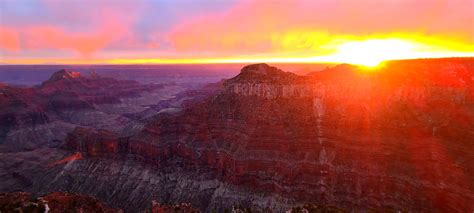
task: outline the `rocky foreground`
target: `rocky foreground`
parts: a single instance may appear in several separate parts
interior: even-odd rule
[[[244,67],[239,75],[198,93],[206,96],[186,103],[180,112],[161,113],[143,120],[143,126],[130,134],[87,126],[77,126],[66,134],[58,147],[0,154],[2,177],[1,191],[22,190],[38,194],[61,190],[67,190],[95,196],[111,206],[134,212],[145,210],[153,199],[161,203],[176,203],[189,202],[201,211],[222,210],[237,206],[258,210],[285,211],[303,203],[311,203],[351,210],[397,211],[402,210],[420,212],[469,212],[474,210],[474,93],[474,58],[454,58],[398,61],[390,61],[375,69],[370,69],[348,65],[341,65],[304,76],[299,76],[265,64],[257,64]]]
[[[123,213],[123,209],[117,209],[111,208],[96,199],[92,197],[79,194],[63,192],[54,192],[38,198],[32,198],[30,194],[23,192],[13,192],[9,193],[0,193],[0,210],[7,212],[19,212],[38,213],[49,212],[53,213],[72,212],[84,212],[107,213]],[[159,203],[153,200],[150,208],[144,211],[144,213],[197,213],[201,212],[189,203],[182,203],[170,205]],[[314,213],[341,213],[346,211],[333,207],[306,204],[302,206],[296,206],[286,211],[289,213],[305,213],[309,212]],[[253,211],[251,209],[240,206],[234,206],[233,208],[224,210],[224,212],[245,213]],[[272,212],[268,209],[263,212]]]
[[[123,210],[111,208],[96,199],[92,197],[79,194],[63,192],[54,192],[38,198],[33,198],[30,194],[23,192],[12,192],[10,193],[0,193],[0,210],[7,212],[19,212],[38,213],[49,212],[53,213],[72,212],[84,212],[107,213],[123,213]],[[187,213],[200,212],[189,204],[185,203],[170,205],[165,205],[152,201],[151,208],[144,211],[146,213],[179,213],[177,212]]]

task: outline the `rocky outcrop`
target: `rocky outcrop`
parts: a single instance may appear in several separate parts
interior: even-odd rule
[[[313,95],[315,89],[314,85],[308,84],[307,80],[301,76],[298,76],[292,73],[283,71],[275,67],[272,67],[266,64],[255,64],[246,66],[242,69],[239,75],[224,82],[224,86],[227,93],[233,93],[248,96],[263,96],[268,98],[287,97],[300,97]]]
[[[30,194],[23,192],[14,192],[10,193],[0,193],[0,211],[5,212],[38,212],[36,213],[49,212],[55,213],[64,212],[95,212],[106,213],[123,212],[123,211],[107,207],[102,203],[96,199],[91,197],[78,194],[63,192],[54,192],[38,198],[33,199]]]
[[[23,192],[15,192],[11,193],[0,193],[0,209],[1,211],[10,212],[18,211],[19,212],[27,211],[28,212],[44,212],[45,208],[44,207],[44,203],[43,205],[39,205],[35,202],[31,202],[31,198],[30,194]]]
[[[236,83],[246,83],[244,82],[253,83],[263,83],[286,84],[290,84],[295,83],[299,80],[302,80],[302,78],[290,72],[285,72],[275,67],[270,66],[266,64],[252,64],[254,65],[249,65],[242,68],[240,74],[239,74],[233,78],[226,81],[225,84],[229,85]]]
[[[52,212],[100,212],[109,213],[118,212],[122,212],[121,210],[110,208],[103,204],[103,203],[92,197],[72,193],[62,192],[54,192],[40,198],[50,210]]]
[[[45,84],[62,80],[69,80],[76,79],[81,77],[81,75],[79,72],[69,71],[68,71],[64,69],[61,70],[56,72],[52,74],[52,76],[45,82],[43,83]]]

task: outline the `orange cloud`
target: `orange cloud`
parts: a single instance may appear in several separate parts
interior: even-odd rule
[[[46,49],[50,48],[61,49],[71,49],[76,51],[80,53],[85,56],[87,56],[96,51],[106,46],[110,42],[114,39],[114,35],[110,32],[102,31],[91,34],[69,33],[60,28],[51,26],[35,26],[25,30],[23,35],[26,37],[25,42],[23,46],[28,49]]]
[[[193,52],[201,54],[211,54],[244,55],[248,54],[281,55],[320,55],[329,54],[337,50],[333,48],[344,41],[357,39],[361,40],[370,37],[385,37],[385,35],[412,35],[447,39],[470,45],[474,42],[474,34],[472,5],[474,1],[469,0],[447,1],[449,0],[431,1],[427,0],[413,1],[335,0],[309,1],[305,0],[285,1],[242,1],[229,10],[209,14],[200,17],[187,20],[175,27],[169,34],[169,39],[179,52]]]

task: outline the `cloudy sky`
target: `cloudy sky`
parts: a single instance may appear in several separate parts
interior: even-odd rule
[[[237,0],[100,0],[0,0],[0,62],[17,64],[28,63],[169,63],[222,62],[262,60],[315,62],[326,61],[357,62],[361,56],[381,59],[427,57],[474,56],[474,0],[257,0],[251,1]]]

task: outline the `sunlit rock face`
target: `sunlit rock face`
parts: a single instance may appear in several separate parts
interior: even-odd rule
[[[250,191],[271,195],[277,195],[292,199],[294,203],[310,202],[357,210],[391,210],[464,212],[473,210],[474,145],[474,61],[470,59],[440,59],[436,60],[416,60],[388,62],[378,69],[372,70],[346,65],[342,65],[303,77],[281,71],[276,68],[263,64],[244,67],[239,75],[224,82],[221,92],[190,106],[179,116],[159,116],[149,122],[141,132],[131,137],[114,140],[119,148],[115,152],[119,157],[133,156],[137,159],[160,167],[172,165],[192,171],[203,169],[212,172],[214,178]],[[192,204],[200,207],[199,200],[191,200]],[[266,203],[257,203],[260,207],[264,208]]]
[[[307,83],[307,78],[302,77],[289,72],[285,72],[275,67],[270,66],[266,64],[254,64],[242,68],[241,73],[235,77],[226,81],[224,85],[227,93],[233,93],[246,96],[257,96],[269,98],[288,97],[298,97],[311,96],[313,93],[314,87]]]
[[[67,79],[71,80],[72,79],[76,79],[81,77],[81,75],[79,72],[69,71],[62,69],[62,70],[55,72],[46,82],[42,83],[45,84],[58,81]]]

